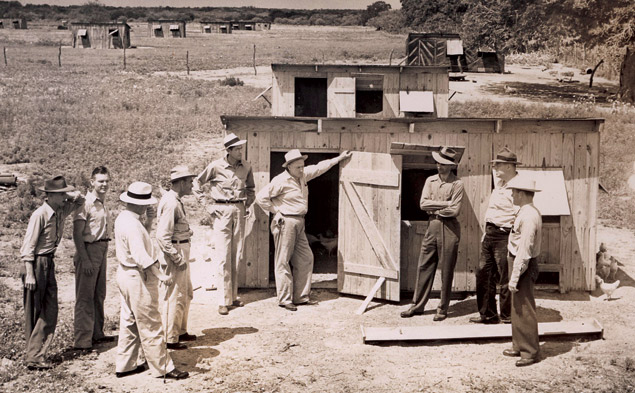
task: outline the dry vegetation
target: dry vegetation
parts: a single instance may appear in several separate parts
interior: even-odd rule
[[[280,28],[265,32],[206,36],[192,32],[187,39],[149,39],[145,24],[133,25],[132,43],[138,48],[126,50],[127,66],[123,71],[123,52],[115,50],[76,50],[66,47],[62,48],[62,68],[58,67],[58,43],[70,43],[68,31],[54,31],[52,25],[35,25],[27,31],[0,31],[0,46],[7,46],[8,68],[0,62],[0,150],[1,164],[27,163],[26,171],[31,181],[10,192],[0,192],[0,300],[0,359],[11,359],[13,363],[0,369],[0,390],[5,382],[21,378],[11,387],[20,391],[93,391],[98,389],[63,363],[50,372],[25,374],[22,358],[23,346],[21,292],[15,285],[18,251],[28,215],[41,202],[32,185],[53,174],[63,173],[75,185],[86,186],[88,173],[96,165],[107,165],[114,175],[110,198],[114,200],[131,180],[143,180],[158,185],[176,163],[184,163],[200,170],[216,147],[210,142],[222,132],[220,114],[265,115],[270,112],[263,100],[251,101],[261,91],[249,86],[225,86],[221,83],[153,74],[157,71],[185,71],[185,53],[189,50],[190,70],[220,69],[251,65],[254,43],[257,51],[257,64],[319,62],[386,62],[391,51],[395,48],[394,58],[402,57],[405,37],[357,28]],[[598,108],[597,104],[581,103],[559,106],[509,104],[482,101],[450,106],[454,117],[606,117],[606,122],[602,136],[601,183],[612,192],[600,195],[599,216],[614,225],[635,228],[635,213],[625,182],[635,157],[635,117],[628,107]],[[559,380],[540,378],[533,382],[509,375],[482,377],[476,372],[462,379],[462,386],[475,391],[581,391],[598,385],[587,376],[569,372]],[[602,369],[609,381],[600,391],[633,391],[634,366],[631,358],[618,356],[608,364],[585,355],[576,365],[583,374]],[[77,355],[66,351],[71,344],[72,303],[61,306],[57,335],[50,353],[57,362]],[[220,387],[216,390],[253,390],[248,379]],[[424,382],[417,385],[403,385],[404,389],[437,390]],[[68,265],[60,266],[58,274],[68,279],[71,271]],[[280,382],[266,385],[267,390],[278,391]],[[346,391],[355,391],[358,385],[344,385]],[[82,360],[89,361],[97,354],[82,355]],[[299,383],[293,390],[306,390]],[[363,385],[370,389],[376,386],[370,383]]]

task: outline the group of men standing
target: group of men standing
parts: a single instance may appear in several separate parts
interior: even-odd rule
[[[126,206],[114,222],[115,248],[118,264],[117,279],[121,300],[121,307],[116,366],[116,377],[123,377],[151,369],[155,374],[174,379],[187,378],[189,373],[176,369],[167,350],[187,349],[185,342],[197,339],[187,331],[188,312],[193,295],[189,264],[192,233],[181,197],[194,193],[211,216],[214,241],[213,259],[218,269],[218,313],[227,316],[230,307],[245,306],[238,296],[237,270],[242,259],[246,216],[255,199],[264,210],[274,214],[272,229],[276,245],[276,282],[279,306],[295,312],[297,304],[317,304],[310,297],[313,258],[304,229],[304,217],[308,209],[308,181],[324,173],[352,153],[345,152],[336,157],[305,168],[304,163],[307,157],[294,149],[285,155],[284,172],[278,176],[256,196],[252,169],[242,158],[244,141],[230,133],[224,140],[225,156],[213,161],[199,175],[191,174],[186,166],[173,167],[170,175],[171,189],[163,194],[159,203],[152,195],[152,185],[135,181],[118,197]],[[105,167],[96,167],[91,176],[91,191],[84,197],[60,175],[48,181],[42,189],[47,199],[31,216],[21,253],[24,270],[25,331],[27,342],[26,364],[29,369],[47,369],[53,366],[44,358],[57,324],[57,287],[54,268],[54,254],[62,236],[64,219],[72,213],[74,223],[76,303],[75,308],[75,349],[91,349],[94,344],[115,339],[104,334],[104,302],[106,294],[106,262],[111,229],[105,198],[109,187],[110,175]],[[158,221],[154,240],[150,235],[155,216]],[[212,187],[209,193],[202,192],[201,186],[207,183]]]
[[[534,193],[540,191],[533,180],[518,175],[516,168],[519,163],[515,154],[505,147],[491,162],[496,180],[485,216],[486,226],[482,240],[479,264],[476,274],[478,316],[470,318],[470,322],[483,324],[512,323],[512,348],[504,351],[504,355],[518,357],[517,367],[531,365],[539,360],[538,330],[534,294],[534,284],[538,274],[537,258],[540,254],[542,221],[540,213],[533,204]],[[464,192],[464,185],[452,170],[458,165],[458,154],[454,149],[444,147],[438,152],[431,153],[437,164],[438,174],[427,178],[422,191],[420,208],[428,213],[429,224],[422,242],[412,307],[400,313],[402,318],[409,318],[423,313],[431,292],[437,267],[440,262],[442,286],[439,303],[433,321],[441,321],[447,318],[450,296],[460,237],[460,224],[456,218],[459,214]],[[497,307],[496,298],[497,286],[499,290],[500,313]]]

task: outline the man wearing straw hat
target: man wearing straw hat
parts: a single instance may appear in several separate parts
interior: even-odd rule
[[[509,289],[512,294],[511,307],[512,341],[512,348],[504,350],[503,355],[521,358],[515,364],[519,367],[527,366],[539,362],[539,340],[534,293],[534,284],[538,275],[538,263],[537,258],[541,251],[541,233],[542,223],[541,214],[533,203],[534,193],[540,191],[532,178],[516,176],[508,185],[512,192],[513,204],[520,207],[509,236],[508,251],[508,261],[510,274]]]
[[[105,205],[106,194],[109,188],[110,175],[107,168],[102,165],[93,169],[90,182],[92,190],[86,194],[86,201],[81,209],[76,210],[73,219],[73,237],[76,248],[76,253],[74,259],[76,299],[74,313],[74,349],[90,349],[94,343],[114,341],[115,336],[104,336],[104,302],[106,295],[107,258],[111,227],[109,222],[108,211]]]
[[[162,298],[166,299],[167,304],[167,312],[162,315],[165,322],[167,333],[167,348],[172,349],[186,349],[186,346],[179,341],[195,341],[197,336],[187,333],[187,324],[190,305],[193,293],[189,266],[191,239],[193,233],[188,223],[183,203],[181,197],[192,194],[192,180],[196,175],[189,172],[188,167],[180,165],[172,168],[170,175],[171,189],[163,195],[159,203],[157,211],[158,222],[156,232],[157,243],[163,255],[160,259],[166,274],[173,276],[174,280],[171,286],[163,287],[164,291]]]
[[[281,165],[287,170],[273,178],[270,183],[258,193],[256,199],[258,204],[263,210],[274,214],[271,229],[275,244],[275,277],[278,301],[279,306],[291,311],[297,311],[296,304],[317,304],[310,299],[311,279],[314,259],[306,236],[304,217],[308,210],[308,189],[307,182],[323,174],[343,160],[352,156],[349,151],[342,152],[339,156],[332,159],[322,161],[315,165],[304,167],[304,161],[308,158],[295,148],[285,154],[285,162]]]
[[[58,309],[57,284],[55,273],[54,254],[62,238],[65,218],[83,205],[84,199],[74,187],[67,184],[64,176],[58,176],[44,182],[44,187],[38,189],[46,194],[45,202],[37,209],[31,215],[20,252],[21,260],[24,264],[24,269],[21,273],[24,285],[25,331],[26,341],[26,352],[25,361],[29,369],[51,369],[53,365],[45,360],[45,356],[53,338],[57,323]]]
[[[439,303],[433,321],[442,321],[447,317],[455,266],[456,265],[460,235],[460,224],[456,218],[459,214],[464,193],[464,187],[462,181],[451,171],[458,165],[457,158],[457,152],[453,149],[444,146],[440,151],[433,151],[432,155],[437,164],[438,175],[431,176],[426,179],[421,195],[420,208],[428,213],[429,219],[429,224],[422,243],[418,266],[418,272],[413,299],[413,305],[407,310],[401,313],[401,318],[409,318],[417,314],[423,314],[425,306],[432,290],[436,269],[441,262],[441,274],[442,286]]]
[[[200,203],[206,206],[212,220],[214,251],[213,262],[218,264],[218,313],[227,316],[229,306],[240,307],[245,305],[238,297],[238,279],[237,275],[238,267],[242,262],[246,212],[254,201],[255,195],[255,185],[251,166],[242,159],[243,147],[246,141],[239,139],[235,134],[231,133],[223,139],[223,145],[226,151],[225,156],[212,162],[195,178],[193,191]],[[208,206],[204,194],[199,188],[206,183],[210,183],[211,187],[210,196],[211,200]]]
[[[485,214],[485,232],[482,239],[479,266],[476,272],[476,292],[479,315],[469,319],[472,323],[495,324],[501,322],[510,323],[511,307],[511,295],[508,289],[508,283],[509,279],[507,261],[507,247],[509,236],[518,208],[512,202],[512,191],[508,186],[509,182],[517,176],[516,168],[519,163],[515,154],[505,147],[497,154],[496,159],[491,161],[495,176],[495,186],[490,197],[488,207]],[[497,283],[500,287],[499,297],[500,309],[500,314],[497,310],[496,297]]]
[[[120,196],[120,200],[126,203],[126,209],[121,212],[114,223],[116,254],[119,264],[117,271],[117,282],[121,296],[121,310],[116,365],[116,377],[121,377],[142,372],[149,368],[156,374],[166,378],[181,379],[188,377],[188,373],[176,369],[167,351],[159,308],[159,281],[169,286],[173,278],[160,273],[156,250],[147,229],[153,225],[149,218],[144,227],[140,219],[150,205],[158,203],[152,195],[152,186],[143,182],[134,182]]]

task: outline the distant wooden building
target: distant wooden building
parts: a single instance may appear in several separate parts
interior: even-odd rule
[[[445,33],[409,33],[406,43],[407,64],[413,66],[449,66],[451,72],[478,72],[503,73],[505,60],[503,55],[490,48],[481,48],[475,49],[465,48],[459,34]]]
[[[130,34],[131,28],[127,23],[119,22],[105,22],[101,23],[89,22],[74,22],[70,24],[70,29],[72,33],[73,39],[72,43],[74,48],[118,49],[131,48]]]
[[[166,38],[186,38],[186,21],[180,20],[148,20],[149,37]]]
[[[449,84],[447,67],[411,67],[407,66],[328,64],[272,64],[273,76],[272,101],[272,116],[325,117],[362,117],[381,118],[404,117],[447,117]]]
[[[201,29],[201,33],[206,34],[214,33],[227,34],[231,34],[232,30],[231,21],[201,21],[200,23]]]
[[[256,31],[271,30],[271,23],[262,21],[232,21],[231,24],[233,30],[252,31]]]
[[[401,290],[414,290],[418,255],[429,217],[417,207],[425,179],[437,172],[431,153],[443,146],[453,146],[462,156],[457,172],[465,184],[465,195],[460,216],[461,234],[456,271],[452,287],[455,292],[473,292],[476,288],[474,273],[478,265],[481,238],[485,224],[484,217],[493,185],[491,161],[504,145],[515,151],[523,164],[519,169],[535,178],[543,192],[537,193],[535,202],[544,217],[538,283],[562,291],[594,289],[599,159],[601,119],[509,119],[457,118],[437,119],[393,118],[375,119],[221,116],[225,129],[247,140],[246,159],[252,165],[257,191],[283,170],[284,153],[296,148],[309,155],[307,165],[335,156],[344,150],[353,150],[353,157],[309,183],[309,210],[305,218],[307,233],[317,236],[329,232],[338,237],[335,256],[325,257],[326,253],[316,251],[315,272],[337,274],[338,290],[343,293],[366,296],[381,276],[386,280],[375,296],[399,302]],[[270,237],[268,215],[256,207],[253,225],[246,238],[245,263],[239,270],[239,282],[242,287],[268,287],[273,276],[273,242]],[[441,283],[438,270],[433,290],[439,290]]]
[[[0,21],[0,29],[27,29],[27,20],[24,18],[1,18]]]

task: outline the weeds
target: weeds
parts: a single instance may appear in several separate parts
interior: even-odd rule
[[[220,85],[223,86],[232,86],[230,87],[237,86],[243,86],[244,84],[245,83],[238,78],[232,77],[226,77],[225,79],[220,81]]]

